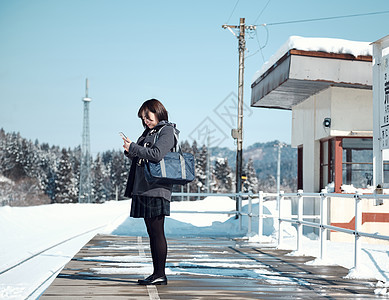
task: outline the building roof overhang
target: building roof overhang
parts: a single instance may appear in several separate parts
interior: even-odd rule
[[[313,95],[331,86],[359,88],[364,89],[372,89],[372,56],[368,55],[364,55],[354,56],[353,54],[331,53],[316,51],[310,51],[290,49],[251,84],[252,91],[251,96],[251,106],[269,108],[291,110],[293,106],[303,101]]]

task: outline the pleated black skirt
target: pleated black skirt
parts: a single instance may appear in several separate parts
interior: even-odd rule
[[[162,197],[149,197],[133,195],[132,199],[130,216],[136,218],[151,218],[156,217],[161,215],[170,216],[170,202]]]

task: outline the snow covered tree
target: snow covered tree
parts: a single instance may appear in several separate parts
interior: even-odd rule
[[[198,192],[199,186],[199,181],[197,177],[197,173],[196,169],[197,167],[195,166],[195,172],[196,176],[194,180],[188,184],[184,186],[174,186],[173,188],[175,192]],[[191,153],[195,159],[195,163],[196,165],[196,157],[198,156],[198,152],[197,145],[196,141],[193,142],[192,147],[187,140],[183,141],[185,142],[181,142],[180,147],[182,152]],[[200,182],[200,186],[203,186],[202,182],[201,184]]]
[[[39,154],[40,159],[39,163],[41,172],[46,175],[41,178],[41,183],[42,189],[54,203],[56,192],[56,183],[58,162],[60,158],[60,150],[56,147],[51,147],[45,143],[39,146]]]
[[[93,202],[100,203],[105,202],[107,195],[106,196],[106,191],[104,185],[104,165],[102,164],[102,160],[100,154],[98,153],[92,167],[92,196]]]
[[[23,167],[21,160],[22,151],[21,150],[21,138],[19,134],[13,133],[6,138],[6,140],[4,144],[5,150],[4,156],[2,160],[2,173],[8,178],[14,180],[18,180],[27,175]]]
[[[51,200],[52,202],[56,202],[54,201],[55,199],[57,190],[56,181],[57,177],[56,170],[52,169],[49,169],[46,177],[45,188],[45,192]]]
[[[73,182],[75,189],[75,193],[78,200],[79,195],[80,179],[81,156],[81,146],[78,146],[72,151],[69,150],[70,158],[70,162],[72,167],[73,173]],[[90,165],[92,165],[92,157],[90,157]]]
[[[232,191],[232,172],[230,167],[229,167],[227,158],[222,158],[218,157],[220,158],[216,158],[214,170],[214,174],[216,181],[216,186],[215,190],[218,192],[223,193],[227,193]]]
[[[2,127],[0,130],[0,174],[3,174],[3,169],[4,161],[6,153],[6,138],[7,136]]]
[[[11,180],[0,174],[0,206],[9,205],[10,205],[10,201],[12,201],[13,188],[14,188],[15,183]],[[0,138],[1,140],[1,136]]]
[[[111,199],[115,199],[117,194],[120,200],[124,195],[125,190],[129,171],[131,164],[131,160],[126,157],[125,156],[122,151],[113,151],[111,154],[111,159],[108,170],[109,174],[109,180],[106,184],[110,184],[110,192],[111,190],[110,197]]]
[[[189,184],[189,191],[197,193],[199,190],[199,188],[202,184],[199,182],[197,174],[196,165],[195,166],[195,180],[194,180],[190,183]],[[196,163],[196,159],[198,155],[199,151],[198,147],[197,146],[197,142],[195,141],[194,140],[190,149],[188,152],[192,153],[195,159],[195,165]]]
[[[276,192],[276,179],[273,175],[269,174],[266,179],[260,179],[259,182],[259,190],[266,192]]]
[[[199,151],[196,156],[195,167],[196,178],[201,192],[207,192],[207,162],[208,150],[207,148],[204,144]]]
[[[258,188],[258,180],[252,159],[250,158],[248,162],[245,166],[243,172],[244,173],[245,173],[247,179],[243,182],[243,192],[249,192],[256,193],[259,191]]]
[[[65,148],[62,151],[62,155],[58,165],[57,177],[55,182],[56,184],[56,193],[55,202],[60,203],[68,203],[77,202],[77,191],[75,190],[73,174],[68,152]]]
[[[193,150],[188,141],[185,141],[181,143],[180,146],[182,152],[186,152],[194,154],[192,153],[192,149]]]
[[[103,170],[103,180],[102,184],[105,191],[106,196],[107,200],[110,199],[123,199],[124,193],[126,186],[128,175],[130,168],[131,160],[124,156],[123,151],[107,151],[102,154]]]

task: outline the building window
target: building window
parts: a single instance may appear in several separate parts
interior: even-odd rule
[[[365,188],[372,183],[373,169],[372,164],[373,158],[372,147],[373,149],[372,138],[362,138],[336,137],[331,139],[321,141],[320,150],[320,175],[320,184],[321,188],[325,188],[328,184],[332,183],[334,186],[334,191],[340,194],[342,185],[352,185],[357,188]]]
[[[354,187],[365,188],[372,185],[373,171],[373,164],[372,166],[373,158],[373,143],[371,138],[343,138],[342,143],[343,154],[342,165],[342,180],[343,184],[348,185],[353,185]]]

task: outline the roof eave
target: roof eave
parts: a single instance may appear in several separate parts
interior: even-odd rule
[[[291,49],[258,78],[255,81],[252,85],[251,106],[290,110],[295,105],[303,101],[309,97],[331,86],[336,86],[368,89],[372,89],[371,56],[360,56],[356,57],[350,54],[344,54],[328,53],[317,51],[304,51]]]

